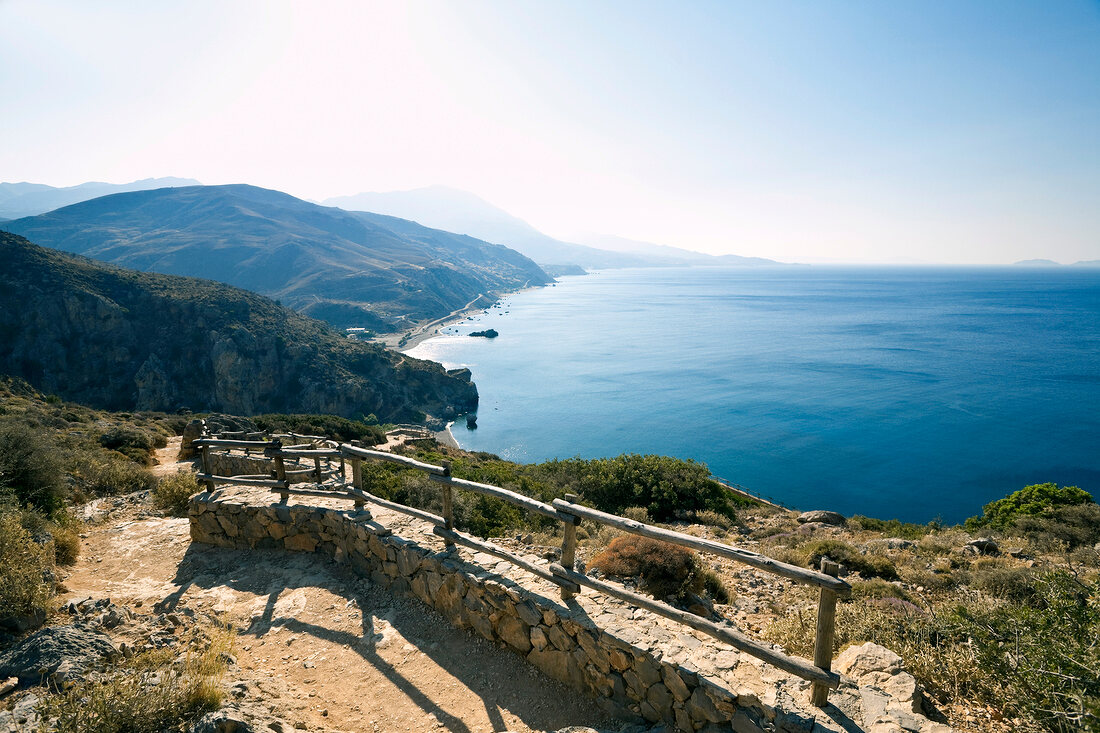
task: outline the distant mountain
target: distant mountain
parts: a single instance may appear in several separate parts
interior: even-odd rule
[[[1019,266],[1041,267],[1060,266],[1060,263],[1049,259],[1030,259],[1019,261],[1014,263],[1014,265]]]
[[[1074,263],[1073,262],[1073,266],[1082,267],[1100,267],[1100,260],[1082,260]]]
[[[91,182],[69,187],[58,188],[42,184],[22,183],[0,183],[0,218],[9,219],[31,216],[50,211],[61,207],[115,193],[171,187],[199,185],[198,180],[166,177],[145,179],[124,184],[115,184]]]
[[[478,396],[466,370],[446,372],[437,364],[410,358],[375,345],[349,340],[326,325],[281,306],[262,296],[212,281],[138,272],[37,246],[18,236],[0,232],[0,360],[0,373],[22,377],[42,391],[105,409],[214,410],[238,414],[316,412],[350,416],[374,414],[383,421],[421,420],[425,414],[440,418],[475,409]]]
[[[442,186],[433,186],[414,190],[383,193],[365,193],[328,199],[323,203],[350,211],[365,211],[378,212],[416,221],[423,225],[466,234],[513,248],[541,264],[558,266],[575,265],[592,269],[641,266],[650,264],[645,257],[596,249],[555,239],[544,234],[522,220],[470,193]]]
[[[354,211],[375,211],[414,220],[426,225],[467,234],[511,247],[530,257],[555,274],[573,274],[576,266],[592,269],[634,267],[700,265],[742,265],[779,264],[770,260],[732,255],[714,256],[673,247],[603,235],[587,235],[577,243],[558,240],[543,234],[526,222],[468,192],[441,186],[383,193],[367,193],[327,199],[324,204]]]
[[[655,260],[667,265],[736,266],[776,265],[781,264],[773,260],[756,257],[747,257],[735,255],[710,255],[680,248],[608,235],[592,234],[573,235],[577,241],[588,246],[619,252],[626,252]]]
[[[529,259],[508,248],[392,217],[319,206],[279,192],[243,185],[170,188],[111,195],[69,206],[42,215],[15,220],[0,226],[41,244],[139,270],[216,279],[275,298],[300,311],[342,327],[359,326],[388,333],[418,321],[442,317],[483,296],[490,301],[506,291],[551,282],[551,278]]]

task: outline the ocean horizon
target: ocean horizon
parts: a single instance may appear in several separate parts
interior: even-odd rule
[[[1080,268],[815,266],[751,268],[657,268],[610,270],[559,279],[559,284],[506,296],[498,305],[445,328],[407,354],[471,369],[481,397],[476,430],[457,423],[452,432],[460,447],[522,462],[654,452],[705,463],[714,475],[788,506],[923,522],[935,519],[953,523],[979,513],[984,504],[1033,483],[1075,484],[1093,493],[1100,480],[1100,271]],[[500,332],[495,340],[468,335],[490,327]]]

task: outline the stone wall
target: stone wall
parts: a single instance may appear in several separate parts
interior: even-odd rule
[[[551,677],[654,722],[663,721],[681,731],[713,731],[815,733],[850,731],[950,731],[920,715],[921,695],[914,682],[892,658],[876,671],[870,655],[860,655],[858,675],[863,687],[847,677],[823,710],[809,705],[809,685],[727,645],[668,620],[586,589],[570,602],[561,601],[557,586],[489,555],[465,549],[447,550],[426,522],[388,510],[355,511],[347,500],[317,498],[281,505],[265,490],[228,486],[211,494],[199,493],[189,503],[192,540],[233,548],[268,548],[321,553],[396,593],[411,595],[442,613],[455,625],[507,646]]]
[[[274,462],[255,454],[250,456],[241,453],[219,452],[210,452],[211,470],[215,475],[222,476],[271,475],[274,468]],[[288,476],[289,484],[314,482],[315,480],[311,474],[293,474]],[[292,464],[288,463],[288,469],[293,468]]]

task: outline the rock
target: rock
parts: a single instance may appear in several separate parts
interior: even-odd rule
[[[833,511],[823,510],[815,510],[801,513],[796,520],[801,524],[811,523],[811,522],[837,526],[843,526],[847,522],[843,515]]]
[[[998,543],[991,538],[985,537],[980,537],[974,539],[967,543],[966,547],[975,549],[979,554],[988,555],[996,555],[1000,554],[1000,549]]]
[[[498,337],[499,333],[494,329],[490,328],[485,330],[472,332],[469,335],[472,337],[482,337],[492,339]]]
[[[865,544],[869,547],[879,547],[891,550],[908,550],[916,547],[916,543],[912,541],[893,537],[888,537],[869,541]]]
[[[5,696],[16,689],[19,684],[19,679],[16,677],[11,677],[0,683],[0,697]]]
[[[852,678],[860,688],[872,688],[882,693],[887,699],[881,702],[883,709],[895,705],[900,706],[912,713],[920,713],[921,693],[914,677],[904,671],[902,659],[892,651],[872,642],[868,642],[862,645],[850,647],[837,656],[833,663],[834,671]],[[865,706],[870,699],[875,697],[868,692],[863,690]]]
[[[26,694],[13,705],[10,710],[0,710],[0,731],[9,732],[35,731],[40,729],[41,723],[37,710],[40,700],[35,694]]]
[[[113,658],[119,654],[108,635],[83,626],[71,625],[49,627],[36,632],[0,655],[0,677],[18,677],[22,684],[36,684],[54,675],[62,682],[77,678],[103,660]]]
[[[39,627],[43,625],[47,618],[46,612],[42,609],[35,609],[29,614],[25,615],[0,617],[0,628],[18,635]]]

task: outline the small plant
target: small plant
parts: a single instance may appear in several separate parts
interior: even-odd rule
[[[54,516],[50,524],[49,530],[53,538],[56,563],[60,565],[73,565],[79,557],[80,549],[80,533],[83,523],[74,515],[67,511],[58,511]]]
[[[99,437],[98,441],[101,446],[117,452],[135,462],[143,465],[147,464],[153,451],[157,448],[161,448],[167,445],[166,439],[161,433],[151,434],[138,428],[130,426],[119,426],[110,429]]]
[[[83,493],[92,496],[100,496],[124,494],[150,490],[156,486],[156,477],[148,469],[133,462],[108,454],[101,456],[87,456],[86,462],[73,468],[73,472]]]
[[[701,567],[695,553],[688,549],[656,540],[635,535],[624,535],[614,538],[605,550],[591,560],[589,565],[607,575],[622,578],[638,578],[644,591],[660,600],[670,596],[682,601],[692,594],[700,594],[709,585],[714,589],[712,595],[720,602],[728,602],[728,595],[718,579],[712,572],[708,581],[708,572]]]
[[[194,475],[187,471],[182,471],[161,478],[153,489],[152,494],[154,505],[161,509],[178,516],[186,513],[189,500],[191,496],[200,491],[200,487]]]
[[[0,498],[6,495],[15,499],[21,504],[28,504],[44,512],[51,512],[61,507],[66,493],[60,461],[57,457],[54,442],[45,431],[23,424],[14,423],[0,426]]]

